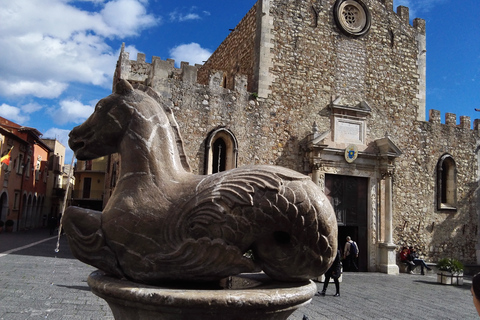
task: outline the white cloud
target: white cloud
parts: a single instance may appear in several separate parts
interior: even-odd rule
[[[49,139],[56,139],[66,147],[68,147],[68,141],[69,137],[68,137],[70,130],[68,130],[57,128],[51,128],[44,132],[42,138]]]
[[[44,107],[43,106],[37,103],[28,103],[26,104],[21,106],[22,111],[29,114],[40,110]]]
[[[193,12],[198,8],[194,6],[191,7],[191,8],[186,11],[188,12],[184,12],[179,9],[177,9],[169,13],[170,21],[175,22],[175,21],[182,22],[192,20],[198,20],[202,19],[201,15],[197,13]],[[207,11],[203,11],[202,14],[206,16],[210,15],[211,14]]]
[[[81,123],[86,119],[93,113],[94,109],[94,105],[85,105],[77,100],[70,99],[68,100],[64,100],[59,103],[60,107],[56,109],[50,110],[51,115],[54,121],[58,124],[63,125],[70,122],[77,123]]]
[[[116,36],[128,36],[137,35],[140,30],[156,25],[157,21],[152,15],[148,15],[144,6],[139,2],[135,0],[118,0],[114,1],[107,2],[101,13],[104,22],[112,29],[111,33]]]
[[[72,6],[68,0],[16,0],[2,2],[0,9],[0,70],[2,76],[0,83],[0,94],[8,96],[30,95],[35,97],[50,98],[58,97],[68,86],[69,82],[78,82],[109,87],[111,83],[111,78],[118,56],[114,54],[114,50],[105,42],[107,38],[121,38],[138,35],[142,30],[160,23],[153,15],[147,13],[145,0],[127,0],[93,1],[98,9],[95,13]]]
[[[183,44],[178,46],[174,48],[169,51],[170,55],[175,61],[176,66],[178,67],[182,61],[188,62],[192,65],[197,64],[203,64],[203,61],[205,61],[211,56],[212,52],[207,49],[202,48],[199,44],[195,43],[188,44]]]
[[[6,104],[2,104],[1,106],[0,104],[0,116],[5,118],[16,123],[24,123],[28,121],[29,117],[26,115],[22,115],[21,110],[20,108],[11,106]]]
[[[41,98],[54,98],[59,96],[68,86],[66,83],[62,83],[51,80],[49,80],[45,83],[38,81],[27,81],[23,80],[15,81],[11,82],[11,81],[0,80],[0,94],[8,96],[12,96],[31,95]]]

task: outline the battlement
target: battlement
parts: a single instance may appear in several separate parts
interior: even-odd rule
[[[175,60],[171,59],[162,60],[160,57],[154,56],[152,58],[151,63],[146,62],[146,55],[138,52],[136,60],[130,60],[130,54],[124,50],[124,43],[122,47],[118,61],[114,77],[114,85],[120,79],[125,79],[133,83],[139,83],[156,88],[162,80],[172,79],[180,81],[184,84],[195,85],[203,85],[197,81],[197,76],[198,70],[202,65],[199,64],[191,65],[187,62],[182,61],[179,68],[175,68]],[[238,74],[234,76],[233,88],[226,88],[226,74],[222,71],[212,71],[209,75],[209,80],[207,86],[214,90],[225,89],[230,89],[237,92],[246,93],[247,83],[247,76]]]
[[[404,23],[409,24],[410,15],[409,14],[409,8],[404,6],[398,6],[397,9],[396,13]],[[424,19],[416,18],[413,21],[413,27],[420,33],[426,35],[425,21]],[[393,6],[393,0],[381,0],[382,4],[383,3],[387,10],[392,11],[394,11]]]
[[[460,124],[457,125],[457,115],[452,113],[445,113],[445,125],[450,127],[454,127],[464,129],[471,129],[471,118],[468,116],[460,116]],[[441,125],[441,112],[437,110],[431,109],[429,112],[429,122],[433,124]],[[474,130],[478,130],[480,123],[480,119],[475,119],[474,124]]]

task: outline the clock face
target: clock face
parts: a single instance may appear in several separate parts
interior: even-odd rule
[[[334,14],[335,20],[337,25],[344,34],[357,37],[364,35],[369,31],[371,23],[371,18],[370,13],[366,5],[362,1],[358,0],[337,0],[334,7]]]

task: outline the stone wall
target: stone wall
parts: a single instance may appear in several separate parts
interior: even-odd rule
[[[198,71],[198,83],[207,84],[210,75],[218,70],[224,71],[224,82],[223,86],[233,90],[234,82],[233,80],[235,75],[239,74],[248,75],[249,83],[253,83],[253,66],[255,61],[254,56],[256,24],[256,6],[255,4],[240,22],[221,44],[218,48]],[[253,91],[253,87],[249,87],[249,91]]]
[[[455,257],[467,263],[476,263],[475,248],[477,232],[476,191],[478,171],[475,152],[477,145],[478,130],[472,130],[469,117],[461,117],[461,123],[457,126],[455,114],[446,114],[447,122],[443,125],[440,120],[440,112],[431,109],[429,122],[418,122],[415,128],[415,134],[405,132],[401,139],[410,144],[405,154],[397,165],[397,172],[395,178],[395,219],[394,223],[396,243],[400,245],[415,245],[428,260],[434,261],[446,257]],[[438,210],[436,197],[437,191],[437,163],[443,154],[450,154],[456,162],[457,176],[457,210]]]
[[[335,0],[288,1],[284,0],[260,0],[268,3],[268,14],[273,22],[268,31],[267,43],[258,43],[257,3],[203,66],[190,66],[184,62],[177,70],[172,60],[163,61],[155,56],[149,66],[142,54],[133,62],[123,50],[114,76],[148,84],[169,100],[180,128],[193,172],[204,174],[205,142],[211,132],[224,126],[238,139],[238,166],[249,164],[271,164],[285,166],[306,174],[312,174],[308,144],[314,122],[319,133],[324,133],[328,151],[321,174],[357,175],[369,178],[368,243],[369,268],[373,271],[378,265],[379,244],[384,240],[384,193],[382,160],[375,142],[388,135],[402,154],[388,165],[394,167],[393,188],[393,241],[396,246],[415,245],[430,262],[450,255],[468,263],[476,263],[475,248],[477,236],[477,211],[476,207],[478,130],[470,129],[470,119],[462,116],[457,126],[455,115],[448,114],[446,124],[441,124],[439,112],[431,111],[429,121],[418,121],[424,119],[424,62],[425,20],[417,19],[410,26],[408,8],[400,7],[393,13],[391,0],[364,0],[372,15],[371,29],[364,37],[353,38],[342,34],[335,24],[332,12]],[[364,103],[370,110],[360,117],[365,124],[365,141],[358,146],[359,157],[354,164],[348,164],[342,159],[345,145],[333,139],[334,127],[333,101],[349,108]],[[447,152],[456,161],[458,206],[456,211],[438,211],[436,204],[436,169],[438,161]],[[267,50],[272,61],[263,81],[269,82],[269,96],[256,99],[250,92],[256,92],[255,61],[258,50]],[[350,119],[357,113],[346,111],[340,116]]]

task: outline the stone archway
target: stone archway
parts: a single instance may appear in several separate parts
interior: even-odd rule
[[[220,128],[210,133],[206,143],[206,151],[205,174],[210,174],[235,168],[237,164],[238,145],[235,137],[232,132],[225,128]]]

